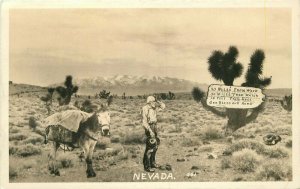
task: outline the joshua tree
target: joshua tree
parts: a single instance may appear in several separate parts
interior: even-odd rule
[[[49,115],[51,111],[51,107],[53,98],[52,99],[53,95],[53,94],[55,90],[54,88],[48,88],[48,92],[46,96],[42,96],[40,99],[45,102],[46,107],[48,112],[48,116]]]
[[[65,81],[64,86],[60,86],[56,87],[56,91],[57,91],[59,95],[58,100],[60,106],[64,105],[68,105],[70,103],[72,95],[78,91],[78,86],[74,86],[72,83],[72,76],[68,75],[70,76],[66,76],[66,80]]]
[[[283,98],[284,99],[280,101],[281,105],[286,111],[291,112],[292,110],[292,95],[288,96],[286,96]]]
[[[242,75],[243,67],[241,63],[237,62],[238,52],[236,47],[231,46],[226,53],[219,51],[214,51],[208,59],[209,68],[208,69],[212,76],[217,80],[221,81],[228,86],[233,86],[234,80]],[[227,108],[223,111],[207,105],[204,93],[200,88],[194,88],[192,92],[193,97],[195,101],[200,102],[206,110],[210,111],[215,114],[222,117],[227,117],[228,121],[225,129],[227,134],[231,133],[244,126],[252,121],[256,119],[259,114],[263,109],[264,103],[257,107],[252,109],[239,109]],[[245,81],[241,86],[248,87],[254,87],[263,89],[271,83],[271,78],[264,78],[262,75],[263,63],[265,56],[263,50],[257,50],[251,55],[249,66],[245,76]]]
[[[102,90],[101,92],[100,90],[99,97],[102,99],[108,99],[109,95],[110,97],[110,92],[106,91],[107,90]]]

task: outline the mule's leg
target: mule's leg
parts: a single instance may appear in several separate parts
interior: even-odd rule
[[[79,144],[81,147],[83,149],[86,162],[86,166],[87,168],[86,173],[88,178],[93,177],[97,176],[96,175],[93,169],[92,164],[92,156],[93,150],[95,146],[96,142],[88,138],[89,137],[82,136]],[[92,152],[89,151],[92,150]],[[93,145],[93,149],[92,147]]]
[[[59,143],[57,142],[51,142],[52,144],[52,148],[48,156],[48,167],[50,171],[50,173],[55,175],[60,176],[60,173],[56,165],[56,154],[57,150],[59,147]]]
[[[88,151],[86,160],[87,164],[87,169],[88,169],[91,176],[91,177],[95,177],[96,175],[96,174],[93,168],[92,163],[93,152],[96,144],[97,142],[98,141],[90,140],[89,150]]]

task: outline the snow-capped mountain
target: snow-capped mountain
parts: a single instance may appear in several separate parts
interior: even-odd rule
[[[80,79],[76,78],[73,79],[73,83],[79,87],[78,94],[93,94],[98,93],[102,90],[106,90],[111,92],[111,94],[123,94],[124,91],[128,95],[148,94],[149,93],[166,92],[170,91],[175,92],[190,92],[193,87],[197,86],[206,90],[208,85],[181,79],[168,77],[148,76],[142,76],[120,75],[116,75],[111,77],[100,77]]]

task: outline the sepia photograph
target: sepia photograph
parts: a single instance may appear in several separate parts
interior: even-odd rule
[[[76,7],[55,7],[31,8],[21,6],[7,9],[7,34],[8,80],[0,82],[6,82],[8,91],[7,123],[3,126],[7,131],[7,170],[9,184],[30,183],[106,183],[125,182],[142,184],[147,183],[212,183],[217,182],[292,183],[299,174],[295,172],[293,158],[298,157],[294,150],[295,134],[293,128],[293,97],[294,92],[293,69],[293,9],[287,6],[279,7],[206,7],[172,8],[162,7],[120,8],[98,7],[94,8]]]

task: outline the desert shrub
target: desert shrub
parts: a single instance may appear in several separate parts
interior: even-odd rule
[[[128,159],[129,155],[130,154],[126,151],[120,151],[117,156],[117,159],[120,160],[124,160]]]
[[[27,138],[27,135],[20,133],[16,134],[14,134],[9,136],[9,141],[13,141],[17,140],[18,141],[23,140]]]
[[[22,161],[21,167],[25,169],[29,169],[33,167],[35,167],[33,166],[37,164],[38,163],[34,160],[25,160],[27,161]]]
[[[29,145],[22,145],[18,147],[16,154],[21,156],[24,157],[35,155],[41,154],[41,152],[40,148],[37,147],[31,144],[27,144]]]
[[[193,136],[203,136],[203,133],[201,129],[194,129],[192,133]]]
[[[10,179],[14,178],[18,176],[18,171],[16,166],[14,165],[16,164],[9,164],[9,177]]]
[[[131,123],[126,123],[125,126],[127,126],[132,127],[136,125],[132,123]]]
[[[205,129],[203,133],[204,135],[204,139],[209,140],[219,139],[223,137],[221,133],[218,129],[209,127],[210,128]]]
[[[266,148],[264,155],[265,155],[271,158],[283,158],[288,157],[288,151],[285,149],[281,147],[277,147],[273,148]]]
[[[98,153],[96,155],[96,159],[99,159],[97,160],[101,159],[101,160],[105,159],[109,157],[116,156],[122,152],[123,150],[123,148],[121,147],[117,147],[112,149],[106,150],[102,150],[98,151]]]
[[[31,116],[29,119],[29,127],[34,130],[37,126],[38,125],[35,118]]]
[[[58,167],[63,168],[68,168],[73,167],[75,162],[75,158],[72,156],[69,155],[71,154],[62,154],[57,158],[58,166]]]
[[[278,162],[278,160],[273,160],[271,161],[266,161],[260,168],[256,176],[256,179],[260,181],[273,181],[288,180],[292,180],[292,170],[291,166],[287,165],[283,162]]]
[[[253,172],[257,167],[258,166],[261,159],[261,158],[255,151],[248,149],[244,149],[240,151],[238,151],[233,153],[231,160],[231,164],[233,168],[242,172]]]
[[[169,131],[169,133],[181,133],[182,131],[182,129],[180,125],[179,124],[175,124],[173,127],[173,129],[172,127]]]
[[[292,148],[292,140],[288,140],[290,141],[287,141],[285,146],[288,148]]]
[[[213,151],[213,147],[209,146],[204,146],[200,148],[199,151],[202,152],[212,152]]]
[[[32,136],[30,137],[25,140],[24,141],[25,144],[33,144],[42,143],[44,140],[44,138],[40,136]]]
[[[96,148],[101,149],[105,149],[109,146],[110,142],[110,139],[109,138],[105,138],[105,136],[102,140],[97,142],[96,147]]]
[[[201,143],[198,142],[200,141],[194,138],[182,138],[182,140],[181,145],[184,147],[197,146]]]
[[[264,144],[261,143],[257,141],[249,139],[241,139],[243,140],[235,141],[229,148],[225,149],[224,154],[225,155],[230,155],[234,152],[239,151],[243,149],[250,149],[256,151],[256,153],[260,154],[264,154],[266,149],[265,148]]]
[[[124,144],[143,144],[144,142],[144,133],[141,131],[134,131],[130,130],[132,131],[127,131],[124,136],[121,140],[121,143]]]
[[[17,153],[18,151],[18,147],[11,145],[9,147],[9,155],[13,155]]]
[[[11,133],[19,133],[20,131],[20,130],[16,128],[13,128],[8,131]]]
[[[243,177],[239,176],[237,177],[236,177],[232,180],[235,182],[243,181],[245,179]]]
[[[226,169],[231,167],[231,163],[230,158],[223,158],[221,161],[221,167],[222,169]]]
[[[120,141],[120,136],[118,135],[113,135],[113,137],[112,135],[110,139],[112,143],[119,143]]]

